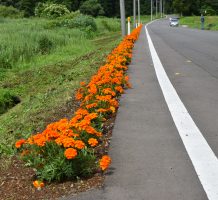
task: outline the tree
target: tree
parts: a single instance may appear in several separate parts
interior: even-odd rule
[[[104,13],[103,7],[101,5],[97,0],[88,0],[86,1],[81,5],[80,10],[81,13],[93,16],[95,17],[99,15],[103,15]]]

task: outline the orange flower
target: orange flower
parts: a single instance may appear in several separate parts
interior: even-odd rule
[[[84,142],[80,140],[76,140],[75,142],[75,146],[76,148],[81,150],[81,149],[85,148],[85,143]]]
[[[19,148],[27,141],[24,139],[20,139],[22,140],[18,140],[15,144],[15,147],[18,148]]]
[[[97,106],[97,103],[94,103],[86,105],[86,108],[89,109],[93,108]]]
[[[91,147],[95,147],[98,143],[98,140],[94,138],[90,138],[88,141],[88,143]]]
[[[80,82],[81,87],[82,86],[85,86],[86,84],[86,82],[82,81],[84,82]]]
[[[100,159],[100,167],[103,171],[107,169],[109,166],[111,162],[111,158],[109,156],[105,155]]]
[[[64,154],[67,159],[74,159],[77,155],[77,150],[73,148],[70,148],[66,149]]]
[[[117,86],[116,85],[115,90],[121,93],[123,93],[124,90],[123,89],[121,86]]]
[[[21,156],[24,156],[29,154],[31,152],[28,150],[23,150],[21,154]]]
[[[41,181],[36,180],[36,181],[33,182],[33,186],[39,190],[41,190],[42,187],[44,187],[44,183]]]
[[[63,145],[65,148],[69,147],[73,147],[75,144],[75,140],[73,138],[67,137],[62,140]]]

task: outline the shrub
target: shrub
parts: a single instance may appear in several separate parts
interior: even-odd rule
[[[39,39],[38,44],[38,49],[41,54],[46,54],[50,53],[50,52],[53,47],[53,43],[47,36],[43,36]]]
[[[80,9],[81,13],[93,16],[94,17],[101,15],[105,14],[104,13],[103,7],[101,5],[97,0],[89,0],[85,1],[81,6]]]
[[[1,68],[6,69],[11,69],[12,68],[12,64],[11,64],[10,60],[5,57],[0,55],[0,70]]]
[[[4,89],[0,89],[0,114],[2,114],[6,112],[6,111],[14,106],[18,103],[20,102],[19,98],[17,97],[9,91]]]
[[[210,6],[206,6],[206,5],[201,8],[201,13],[202,13],[207,16],[212,16],[216,15],[216,11]],[[205,12],[206,10],[206,14]]]
[[[0,5],[0,17],[4,17],[15,18],[19,18],[24,16],[24,14],[17,9],[11,6],[8,6],[10,7]]]
[[[89,16],[85,15],[80,15],[76,16],[73,20],[66,20],[65,23],[67,27],[74,28],[78,28],[82,30],[86,30],[88,29],[94,32],[97,30],[97,26],[93,18]]]
[[[35,10],[35,15],[40,17],[44,17],[48,18],[53,19],[69,14],[70,14],[70,12],[65,5],[59,4],[53,4],[43,3],[39,3]]]

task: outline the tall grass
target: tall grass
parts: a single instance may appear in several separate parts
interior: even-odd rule
[[[180,24],[182,25],[186,25],[191,28],[201,29],[201,25],[200,16],[192,16],[188,17],[182,17],[180,20]],[[205,16],[205,29],[208,30],[218,30],[218,16]]]
[[[18,20],[6,20],[0,24],[1,27],[0,32],[0,68],[12,68],[21,65],[25,65],[32,62],[35,63],[41,56],[44,60],[46,59],[44,55],[43,56],[40,47],[40,42],[43,38],[47,38],[51,43],[52,45],[48,54],[57,54],[62,51],[66,50],[66,55],[65,57],[71,53],[71,55],[85,50],[91,46],[89,42],[86,39],[84,33],[77,29],[56,28],[51,30],[43,28],[47,22],[46,20],[38,19],[26,20],[28,19],[20,19]],[[70,48],[73,50],[69,53],[69,47],[72,45],[77,48]]]

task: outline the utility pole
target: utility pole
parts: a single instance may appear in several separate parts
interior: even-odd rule
[[[140,24],[140,0],[138,0],[138,24]]]
[[[160,7],[161,19],[163,15],[162,14],[162,0],[160,0]]]
[[[153,19],[153,0],[151,0],[151,22]]]
[[[156,1],[155,5],[156,11],[156,19],[157,17],[157,9],[158,7],[157,0]]]
[[[133,0],[133,27],[136,28],[136,0]]]
[[[120,10],[121,20],[121,24],[122,36],[124,37],[126,34],[126,29],[125,14],[125,4],[124,0],[120,0]]]

